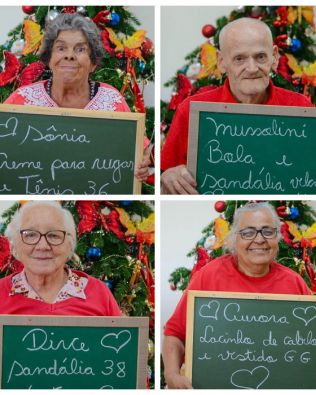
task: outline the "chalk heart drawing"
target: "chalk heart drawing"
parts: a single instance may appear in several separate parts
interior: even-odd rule
[[[112,349],[117,353],[124,347],[128,344],[131,339],[131,335],[130,331],[126,330],[122,330],[116,334],[114,333],[110,333],[104,336],[101,340],[101,344],[103,347]]]
[[[309,306],[305,308],[301,307],[297,307],[293,309],[293,315],[300,320],[302,320],[306,326],[313,320],[316,318],[316,307],[314,306]]]
[[[12,117],[5,122],[7,123],[0,124],[0,137],[5,137],[8,135],[16,136],[15,135],[17,134],[15,133],[18,125],[18,122],[17,118],[13,117]],[[4,133],[6,132],[2,129],[4,128],[5,130],[6,128],[9,133],[7,134]]]
[[[210,318],[217,320],[217,315],[219,310],[220,304],[218,301],[214,300],[206,304],[201,305],[200,309],[199,310],[199,314],[201,317]]]
[[[268,378],[270,373],[266,367],[262,366],[258,366],[252,370],[242,369],[236,371],[232,374],[231,378],[231,382],[235,387],[245,389],[257,389],[261,387]]]

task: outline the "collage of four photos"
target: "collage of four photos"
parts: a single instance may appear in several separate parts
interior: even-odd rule
[[[4,390],[145,389],[160,393],[170,389],[243,389],[316,389],[316,166],[313,161],[316,123],[316,5],[196,5],[98,5],[0,5],[0,388]]]

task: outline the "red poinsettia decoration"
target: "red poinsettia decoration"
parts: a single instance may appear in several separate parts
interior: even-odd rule
[[[0,86],[4,86],[14,81],[17,77],[21,68],[21,64],[17,57],[15,55],[8,51],[4,51],[5,64],[5,68],[3,72],[0,73]]]
[[[46,67],[45,64],[40,61],[39,61],[32,63],[25,67],[21,73],[18,78],[18,85],[21,86],[32,84],[34,82],[42,75]]]
[[[189,79],[183,74],[179,73],[177,79],[178,77],[178,84],[177,91],[172,97],[169,104],[169,109],[172,110],[176,110],[179,104],[187,97],[192,93],[192,85]]]
[[[208,263],[208,262],[212,260],[212,258],[210,257],[205,249],[201,247],[197,247],[197,261],[194,266],[191,272],[190,279],[191,280],[195,273],[196,273]]]
[[[10,246],[9,242],[7,238],[3,236],[0,236],[0,272],[2,272],[7,268],[9,264],[11,259]]]

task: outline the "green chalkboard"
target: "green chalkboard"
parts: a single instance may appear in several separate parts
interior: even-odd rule
[[[316,194],[316,161],[312,160],[316,144],[316,108],[288,107],[236,104],[191,102],[190,117],[188,163],[188,168],[197,181],[199,194]]]
[[[146,388],[147,349],[148,339],[148,318],[76,317],[54,317],[32,316],[28,317],[8,316],[0,316],[1,332],[1,389],[125,389]]]
[[[144,123],[144,114],[108,112],[58,108],[44,108],[25,106],[0,105],[0,194],[7,194],[46,195],[79,194],[99,195],[104,194],[125,194],[140,193],[141,184],[134,176],[135,166],[141,161],[143,149]]]
[[[225,293],[221,292],[189,291],[186,354],[186,375],[191,379],[194,388],[237,389],[316,389],[316,296],[309,296]]]

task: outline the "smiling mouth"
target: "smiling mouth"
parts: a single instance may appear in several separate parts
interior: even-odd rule
[[[270,251],[270,248],[249,248],[248,251],[253,252],[265,252]]]

